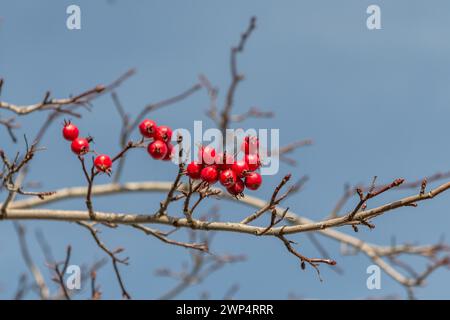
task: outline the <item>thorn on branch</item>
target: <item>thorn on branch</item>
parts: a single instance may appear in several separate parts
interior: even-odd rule
[[[424,195],[426,190],[427,182],[427,178],[424,178],[422,181],[421,185],[420,194],[420,195]]]
[[[50,91],[46,91],[46,92],[43,99],[41,103],[43,104],[41,105],[45,105],[51,103],[49,100],[51,94]]]

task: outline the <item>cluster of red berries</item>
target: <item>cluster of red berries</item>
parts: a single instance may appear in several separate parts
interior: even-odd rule
[[[213,147],[207,146],[200,147],[198,154],[198,161],[192,161],[187,167],[186,173],[191,179],[200,180],[200,179],[209,184],[213,184],[219,181],[227,190],[231,195],[236,196],[242,195],[246,187],[251,190],[256,190],[262,185],[262,177],[257,171],[261,165],[259,154],[259,142],[257,138],[247,136],[244,140],[240,148],[244,153],[244,158],[237,161],[233,155],[225,153],[217,153]]]
[[[64,121],[63,131],[62,129],[63,136],[66,140],[71,141],[71,150],[77,155],[81,156],[87,154],[90,150],[90,142],[92,142],[92,137],[79,137],[79,128],[69,121]],[[96,156],[94,160],[94,164],[97,170],[101,172],[109,173],[111,172],[112,162],[111,158],[108,155],[102,154]]]
[[[139,124],[139,129],[143,137],[153,139],[153,142],[149,143],[147,147],[147,150],[151,157],[158,160],[168,161],[172,159],[174,146],[170,141],[173,133],[171,128],[167,126],[157,126],[156,122],[149,119],[145,119]]]
[[[259,140],[255,137],[246,136],[241,146],[241,150],[244,154],[243,159],[237,160],[233,155],[226,153],[218,153],[213,147],[207,146],[202,146],[199,150],[198,157],[198,161],[192,161],[187,167],[186,174],[192,179],[197,180],[201,180],[211,185],[219,181],[225,187],[231,195],[236,196],[242,195],[245,189],[256,190],[262,185],[262,176],[256,171],[261,167],[261,163],[259,155]],[[167,126],[157,126],[155,121],[146,119],[139,124],[139,129],[144,138],[149,138],[154,140],[147,145],[147,150],[153,159],[167,161],[172,159],[174,147],[171,142],[173,132],[171,128]],[[62,133],[65,139],[71,142],[71,148],[74,153],[79,156],[87,154],[90,150],[91,137],[79,137],[79,129],[69,121],[65,121]],[[109,155],[101,154],[94,159],[94,165],[98,171],[110,174],[112,166],[112,161]]]

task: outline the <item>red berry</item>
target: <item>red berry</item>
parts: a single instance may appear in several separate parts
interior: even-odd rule
[[[146,119],[142,121],[139,126],[139,129],[141,133],[144,137],[151,138],[153,137],[157,126],[155,121],[147,119]]]
[[[89,152],[89,143],[88,139],[84,138],[77,138],[72,141],[71,148],[74,153],[78,155],[83,155]]]
[[[168,148],[165,142],[164,142],[160,140],[155,140],[155,141],[149,144],[147,148],[148,153],[156,160],[160,160],[164,158],[168,152]]]
[[[245,137],[243,142],[241,146],[241,150],[244,151],[245,154],[257,154],[259,151],[259,141],[257,137],[253,136],[249,136]]]
[[[218,166],[219,170],[223,170],[230,169],[232,165],[234,162],[234,158],[231,154],[227,153],[225,153],[225,155],[222,153],[220,153],[216,155],[215,160],[215,164]]]
[[[200,163],[209,165],[214,164],[216,155],[216,151],[213,147],[209,146],[202,146],[199,148],[198,155],[198,160]]]
[[[167,145],[167,150],[168,148],[166,156],[163,159],[163,161],[169,161],[173,158],[174,154],[174,148],[173,144],[169,143],[165,144]]]
[[[242,195],[245,188],[244,182],[240,179],[237,179],[235,184],[227,189],[227,190],[231,195],[236,196]]]
[[[260,158],[258,154],[246,154],[244,157],[244,161],[248,164],[249,170],[250,171],[254,171],[258,169],[261,165]]]
[[[245,176],[249,171],[249,167],[247,163],[243,160],[238,160],[233,164],[231,168],[235,173],[237,176],[241,178]]]
[[[210,184],[213,184],[217,182],[219,177],[219,173],[216,167],[214,166],[210,166],[203,168],[201,172],[201,176],[202,180]]]
[[[193,179],[200,179],[201,175],[201,171],[202,171],[203,167],[202,165],[194,161],[192,161],[187,167],[187,172],[186,172],[189,177]]]
[[[65,121],[62,133],[63,133],[63,136],[66,140],[71,141],[75,140],[79,135],[79,129],[73,124],[69,121]]]
[[[166,126],[160,126],[156,128],[154,136],[155,140],[159,140],[163,141],[167,143],[171,141],[172,135],[172,130],[170,127]]]
[[[102,154],[102,155],[97,156],[94,161],[94,164],[98,171],[109,173],[111,170],[112,165],[112,161],[110,157],[107,155]]]
[[[262,178],[260,174],[256,172],[249,172],[245,178],[245,186],[251,190],[256,190],[261,186],[262,182]]]
[[[237,177],[236,173],[232,170],[230,169],[226,169],[228,170],[221,171],[219,179],[221,184],[227,188],[232,186],[236,183]]]

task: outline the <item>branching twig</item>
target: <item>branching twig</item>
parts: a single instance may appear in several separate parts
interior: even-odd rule
[[[6,129],[8,133],[11,138],[11,139],[15,144],[17,141],[17,139],[14,133],[14,129],[16,129],[20,127],[20,125],[15,122],[15,118],[13,117],[9,117],[11,118],[3,119],[0,118],[0,125],[4,126]]]
[[[168,244],[184,247],[185,248],[198,250],[204,252],[208,252],[208,247],[207,243],[191,243],[183,242],[172,240],[163,235],[159,231],[152,229],[140,224],[132,224],[132,228],[133,227],[142,231],[147,235],[151,235],[164,242]]]
[[[141,112],[132,121],[130,118],[125,112],[125,110],[122,105],[118,98],[117,94],[113,94],[113,100],[116,107],[122,120],[122,126],[120,138],[120,143],[121,147],[125,147],[125,143],[129,138],[132,132],[139,124],[144,118],[147,114],[161,108],[169,106],[177,103],[189,97],[196,92],[201,89],[202,85],[198,83],[183,92],[179,94],[164,100],[155,103],[149,104],[143,108]],[[118,182],[124,166],[126,157],[120,157],[116,172],[113,178],[113,182]]]
[[[237,46],[231,48],[230,60],[231,82],[227,92],[225,104],[223,109],[221,113],[220,128],[224,137],[225,137],[225,130],[229,127],[229,123],[231,119],[231,113],[234,102],[234,97],[236,89],[240,81],[242,81],[244,77],[238,72],[237,67],[237,54],[243,52],[245,45],[249,37],[253,31],[256,27],[256,17],[252,17],[248,26],[247,30],[241,34],[241,38]]]
[[[183,155],[182,142],[182,136],[180,135],[177,139],[177,143],[179,148],[178,161],[178,172],[174,182],[172,186],[167,194],[166,198],[162,203],[161,201],[159,212],[156,214],[159,216],[166,214],[167,209],[170,203],[173,199],[174,193],[179,187],[181,178],[184,174],[184,163],[182,160]]]
[[[306,266],[306,263],[313,267],[316,271],[321,281],[322,281],[321,277],[320,276],[319,264],[321,264],[336,265],[336,261],[331,259],[317,258],[309,258],[301,254],[293,248],[292,244],[293,243],[284,236],[280,234],[280,235],[277,236],[284,244],[289,252],[293,254],[295,256],[300,259],[301,263],[301,268],[304,270]]]
[[[256,219],[269,210],[273,209],[276,206],[285,198],[292,192],[296,190],[298,188],[289,188],[287,192],[283,195],[279,197],[278,196],[278,195],[281,190],[287,183],[290,179],[292,175],[288,174],[281,181],[277,186],[274,191],[269,202],[262,208],[257,211],[253,214],[247,217],[241,221],[241,224],[247,224]],[[266,229],[266,231],[264,233],[268,231]]]
[[[103,242],[99,238],[97,234],[98,231],[90,224],[86,222],[81,222],[76,222],[81,226],[88,229],[95,241],[99,248],[105,252],[110,258],[112,262],[113,268],[122,293],[122,297],[126,299],[131,299],[131,297],[124,285],[123,280],[118,267],[118,263],[128,265],[128,258],[121,259],[117,257],[117,253],[118,254],[124,250],[120,248],[113,251],[107,248]]]
[[[114,82],[108,86],[100,85],[72,97],[61,99],[50,99],[50,92],[46,92],[43,100],[35,104],[27,105],[17,105],[0,101],[0,109],[3,109],[11,111],[19,115],[25,115],[40,110],[53,110],[62,111],[61,106],[72,105],[87,105],[93,99],[97,97],[101,94],[114,89],[134,73],[134,70],[129,70]]]
[[[385,185],[379,188],[375,188],[375,184],[373,182],[373,185],[365,195],[363,193],[361,189],[357,188],[356,191],[358,194],[360,198],[360,200],[354,209],[347,216],[348,221],[350,221],[354,220],[355,216],[366,203],[369,199],[373,198],[393,188],[397,187],[403,183],[405,179],[395,179],[391,184],[387,185]],[[375,178],[374,181],[375,183]],[[356,228],[355,231],[357,230]]]

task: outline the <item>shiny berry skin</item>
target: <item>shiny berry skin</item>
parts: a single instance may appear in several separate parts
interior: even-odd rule
[[[111,170],[112,165],[112,161],[110,157],[107,155],[102,154],[102,155],[97,156],[94,161],[94,164],[97,170],[103,172],[109,173]]]
[[[223,153],[218,153],[215,158],[215,163],[219,169],[219,170],[223,170],[230,169],[231,167],[234,162],[234,158],[231,154],[227,153],[226,152],[225,157]]]
[[[160,126],[156,128],[154,135],[154,139],[163,141],[166,143],[170,142],[172,137],[172,130],[170,127],[166,126]]]
[[[252,190],[256,190],[261,186],[262,182],[262,178],[260,174],[256,172],[251,172],[247,174],[245,178],[245,185],[248,189]]]
[[[201,163],[209,165],[214,164],[216,155],[216,151],[213,147],[209,146],[202,146],[199,148],[198,155],[198,161]]]
[[[235,184],[227,189],[227,190],[230,194],[234,196],[238,196],[243,195],[245,188],[244,182],[240,179],[237,179]]]
[[[237,175],[236,174],[233,170],[229,169],[228,169],[220,172],[219,179],[220,183],[225,187],[228,188],[232,186],[236,183],[237,179]]]
[[[160,160],[164,158],[168,152],[168,148],[165,142],[164,142],[160,140],[156,140],[154,141],[148,145],[147,150],[151,157],[157,160]]]
[[[255,154],[259,153],[259,141],[257,137],[253,136],[249,136],[245,137],[243,142],[241,146],[241,150],[244,151],[245,154]]]
[[[244,157],[244,161],[248,164],[249,170],[250,171],[254,171],[260,168],[261,164],[259,155],[257,154],[246,154]]]
[[[209,166],[204,168],[203,168],[201,172],[201,179],[206,182],[210,184],[213,184],[217,182],[219,178],[219,172],[216,166]]]
[[[63,131],[62,129],[63,136],[66,140],[71,141],[75,140],[79,135],[79,129],[73,124],[69,121],[65,121],[64,124]]]
[[[141,133],[144,137],[151,138],[154,136],[157,126],[155,121],[148,119],[146,119],[142,121],[139,126],[139,129]]]
[[[83,155],[90,151],[89,150],[90,148],[88,139],[84,138],[77,138],[73,140],[71,145],[71,149],[74,153],[78,155]]]
[[[169,161],[173,159],[172,158],[174,157],[174,148],[173,144],[169,143],[165,144],[167,145],[167,149],[168,149],[166,154],[164,158],[161,160],[165,161]]]
[[[194,161],[192,161],[187,167],[186,174],[192,179],[196,180],[201,178],[201,172],[203,168],[204,167],[200,164]]]
[[[245,176],[249,171],[249,167],[247,163],[243,160],[238,160],[233,164],[231,168],[239,178],[245,177]]]

